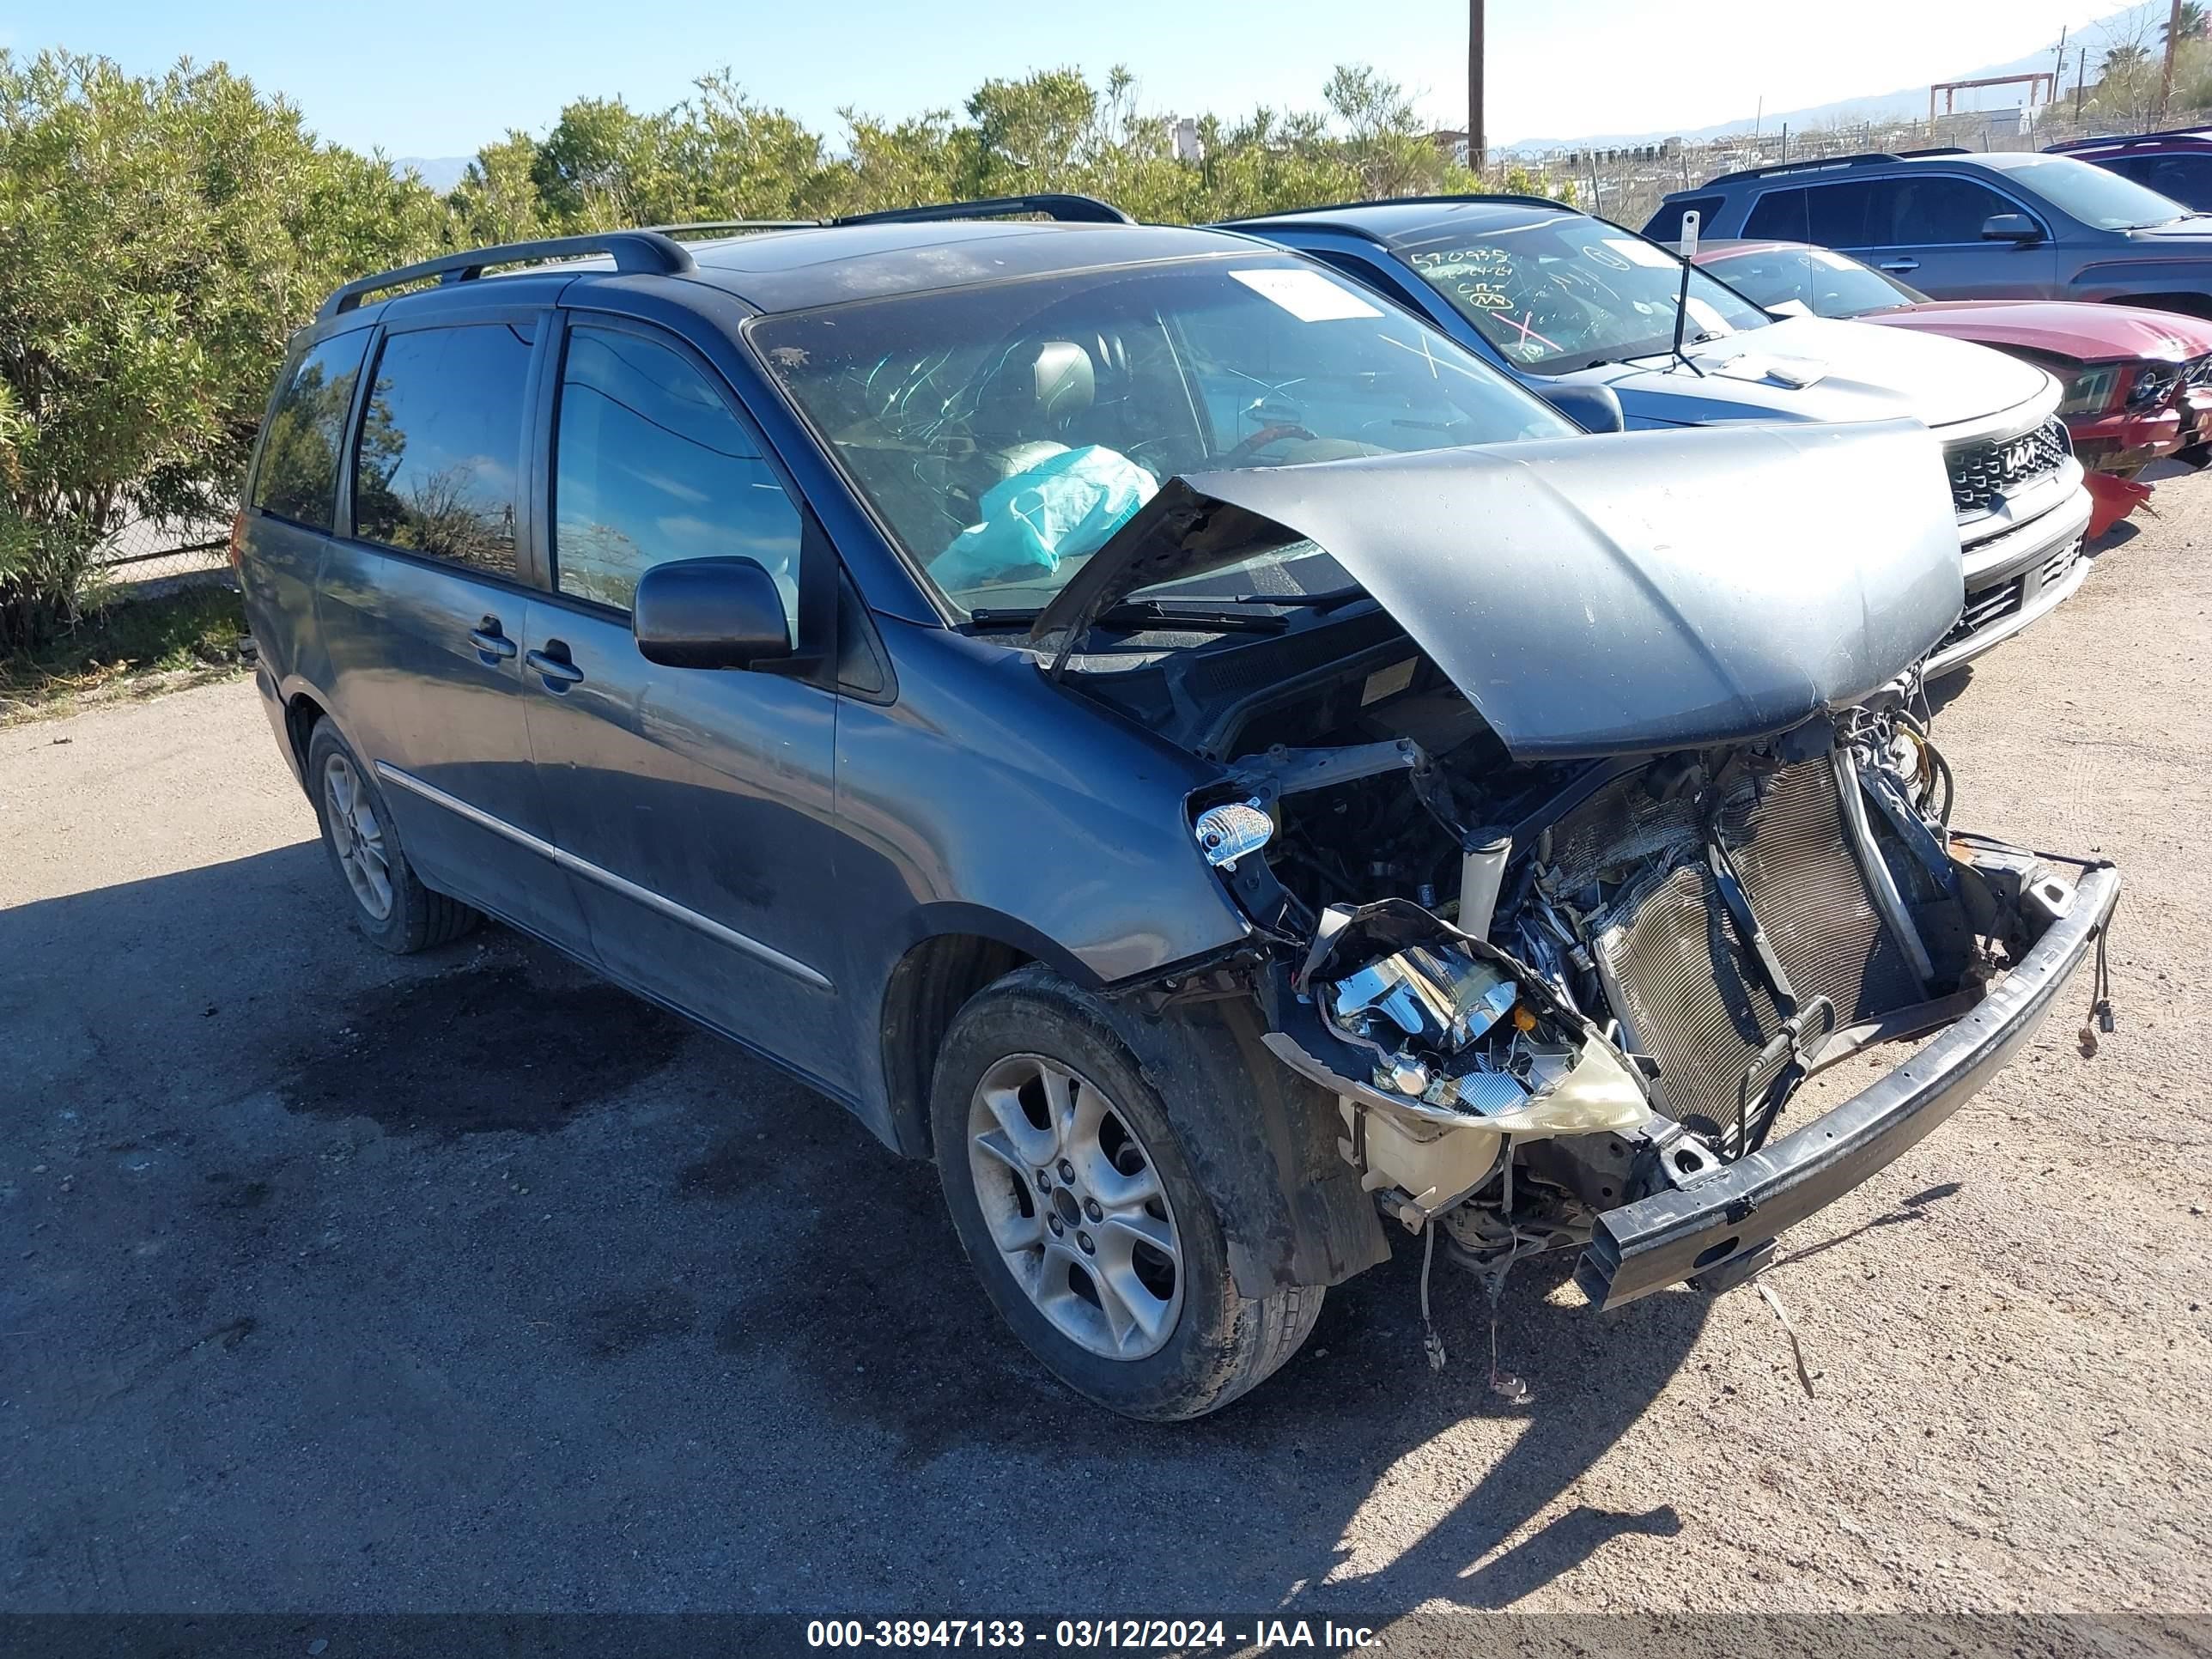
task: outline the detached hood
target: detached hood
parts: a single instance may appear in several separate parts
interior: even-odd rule
[[[1221,568],[1265,548],[1310,538],[1385,607],[1522,759],[1691,748],[1777,732],[1863,698],[1926,654],[1960,615],[1962,567],[1948,483],[1938,447],[1916,422],[1826,428],[1754,427],[1595,436],[1176,477],[1090,558],[1036,622],[1032,641],[1066,659],[1098,615],[1138,588]]]
[[[2089,363],[2142,359],[2179,362],[2212,352],[2212,322],[2177,313],[2124,306],[2072,301],[1990,300],[1929,302],[1875,313],[1859,320],[1894,328],[1927,331],[2003,349],[2040,352]]]
[[[1936,428],[1996,415],[2040,394],[2051,384],[2042,370],[1984,347],[1848,320],[1795,316],[1723,337],[1688,349],[1701,374],[1669,358],[1644,358],[1632,364],[1607,364],[1555,378],[1561,381],[1611,384],[1633,420],[1699,425],[1726,420],[1869,421],[1909,416]]]

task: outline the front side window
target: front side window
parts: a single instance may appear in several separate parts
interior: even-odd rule
[[[745,337],[893,537],[958,608],[1041,605],[1171,476],[1213,469],[1290,465],[1525,438],[1571,436],[1578,428],[1471,353],[1365,289],[1300,258],[1258,252],[926,292],[759,319]]]
[[[563,594],[624,610],[630,608],[639,576],[657,562],[710,556],[745,556],[763,563],[783,591],[787,622],[796,628],[801,520],[795,507],[719,392],[682,352],[632,331],[580,325],[569,331],[562,374],[554,461],[555,583]]]
[[[1869,215],[1867,246],[1910,247],[1979,242],[1984,224],[1993,216],[2018,212],[2017,205],[1989,186],[1963,177],[1930,173],[1902,174],[1877,183]]]
[[[452,561],[490,574],[513,578],[517,568],[515,516],[524,400],[532,348],[530,330],[507,324],[484,324],[404,332],[387,337],[378,360],[356,448],[354,499],[356,536],[393,548]]]
[[[1580,215],[1534,211],[1522,223],[1474,227],[1449,222],[1392,239],[1400,257],[1512,361],[1540,374],[1564,373],[1607,361],[1625,361],[1665,352],[1674,339],[1676,307],[1684,290],[1684,266],[1674,255],[1625,230]],[[1692,343],[1766,324],[1771,319],[1694,266],[1689,270],[1684,341]]]
[[[1714,258],[1707,263],[1715,274],[1764,307],[1773,309],[1794,301],[1818,317],[1853,318],[1921,301],[1927,297],[1847,257],[1823,248],[1799,247],[1757,250]]]
[[[262,511],[320,531],[332,528],[339,453],[368,334],[359,329],[319,343],[301,359],[269,419],[254,483],[252,504]]]

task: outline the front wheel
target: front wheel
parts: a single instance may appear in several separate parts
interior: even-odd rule
[[[1227,1266],[1222,1217],[1191,1172],[1164,1103],[1094,1000],[1067,981],[1033,965],[1004,977],[971,1000],[955,1019],[939,1059],[931,1102],[939,1174],[957,1231],[999,1312],[1048,1369],[1082,1395],[1127,1416],[1165,1421],[1195,1417],[1230,1403],[1290,1359],[1312,1328],[1324,1294],[1322,1286],[1290,1286],[1256,1299],[1238,1292]]]

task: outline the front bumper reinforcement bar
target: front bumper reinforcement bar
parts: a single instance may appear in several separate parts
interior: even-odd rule
[[[1680,1188],[1665,1190],[1602,1214],[1576,1269],[1577,1284],[1595,1306],[1607,1310],[1694,1277],[1716,1286],[1738,1281],[1765,1259],[1780,1234],[1862,1184],[1948,1119],[2026,1043],[2108,922],[2120,889],[2118,872],[2108,865],[2086,870],[2067,910],[1978,1006],[1899,1067],[1789,1136]]]

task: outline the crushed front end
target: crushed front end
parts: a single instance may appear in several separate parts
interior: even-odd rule
[[[1539,1251],[1581,1247],[1578,1283],[1607,1309],[1684,1280],[1720,1289],[1757,1271],[1782,1231],[1857,1185],[1943,1121],[2025,1041],[2110,917],[2119,884],[2111,867],[2024,851],[1952,827],[1952,774],[1899,686],[1885,696],[1760,741],[1581,764],[1481,767],[1476,755],[1431,756],[1412,739],[1373,745],[1331,768],[1283,750],[1245,768],[1230,814],[1200,807],[1200,840],[1277,943],[1256,981],[1276,1057],[1338,1097],[1346,1157],[1386,1213],[1415,1231],[1431,1224],[1462,1262],[1492,1273]],[[1808,1076],[1874,1043],[1942,1034],[1873,1087],[1799,1124],[1790,1108]],[[1389,826],[1384,839],[1348,847],[1346,825]],[[1243,824],[1241,839],[1206,841],[1227,816]]]

